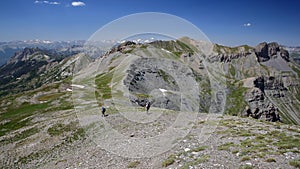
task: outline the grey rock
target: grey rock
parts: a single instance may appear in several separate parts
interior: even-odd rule
[[[265,62],[273,58],[277,58],[277,53],[279,53],[282,58],[288,62],[290,61],[289,56],[289,55],[288,51],[282,48],[277,44],[279,43],[274,42],[268,43],[264,42],[262,43],[261,43],[255,47],[255,52],[257,56],[258,61],[261,62]]]
[[[157,68],[156,65],[155,60],[151,59],[143,58],[145,59],[138,59],[135,63],[131,65],[129,70],[127,71],[127,75],[124,81],[124,85],[128,87],[128,89],[131,94],[130,99],[133,105],[144,106],[149,100],[153,106],[163,108],[175,110],[180,110],[180,95],[173,93],[180,90],[178,85],[174,78],[168,73],[162,70]],[[163,93],[158,89],[163,89],[167,91],[173,91],[171,92],[167,92]],[[177,64],[174,62],[174,67]]]
[[[290,61],[289,54],[290,53],[286,50],[282,48],[280,50],[281,57],[288,62]]]
[[[247,100],[249,102],[255,102],[262,101],[264,100],[264,96],[262,91],[258,88],[253,88],[253,89],[249,91],[249,95],[247,96],[249,96]]]
[[[269,77],[258,77],[258,78],[254,80],[254,85],[255,87],[248,91],[245,95],[245,99],[247,102],[249,106],[247,106],[245,110],[242,114],[242,116],[248,116],[258,119],[275,122],[276,121],[281,121],[279,114],[279,109],[271,102],[270,102],[265,93],[265,91],[268,91],[269,95],[267,95],[276,98],[280,98],[285,96],[285,93],[287,89],[284,87],[283,82],[279,79],[281,78],[276,78],[272,76]]]
[[[262,42],[264,43],[261,43],[255,47],[255,52],[257,56],[259,62],[263,62],[268,60],[270,59],[268,49],[268,44],[266,42]]]
[[[268,56],[273,57],[271,56],[276,56],[278,51],[280,51],[279,48],[279,47],[278,43],[274,42],[272,42],[268,44]]]
[[[266,76],[261,76],[254,80],[254,86],[258,88],[263,92],[266,90],[271,90],[284,91],[288,89],[284,86],[284,83],[281,78],[275,78],[274,76],[264,77]]]

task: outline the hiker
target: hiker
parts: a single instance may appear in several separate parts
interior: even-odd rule
[[[149,102],[147,102],[145,107],[148,114],[149,108],[150,110],[151,103]]]
[[[106,110],[104,106],[102,106],[102,116],[105,117],[105,112]]]

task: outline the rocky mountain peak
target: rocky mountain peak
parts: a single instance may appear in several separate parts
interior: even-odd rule
[[[15,53],[15,54],[8,62],[8,64],[11,64],[16,63],[21,61],[36,60],[46,60],[50,59],[42,49],[36,48],[24,48],[24,50]]]
[[[275,57],[280,56],[287,61],[289,61],[289,55],[288,51],[287,51],[281,47],[279,45],[277,42],[273,42],[269,43],[264,42],[262,43],[261,43],[255,47],[255,52],[257,56],[259,62],[265,62],[271,59],[272,58],[277,58]]]

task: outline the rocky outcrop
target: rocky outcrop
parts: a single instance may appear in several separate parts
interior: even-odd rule
[[[260,76],[262,77],[258,77],[252,82],[254,83],[254,87],[248,91],[245,95],[245,99],[249,106],[246,109],[243,113],[243,116],[250,116],[257,119],[263,119],[269,121],[280,121],[279,111],[277,107],[268,99],[271,98],[280,98],[285,100],[287,90],[288,90],[285,86],[284,82],[281,77],[267,76]]]
[[[275,122],[276,121],[280,121],[279,111],[277,107],[269,101],[266,98],[262,90],[258,88],[255,87],[246,93],[245,98],[248,103],[249,107],[248,105],[245,110],[242,114],[242,116],[252,117],[256,119],[261,119],[263,120]]]
[[[263,62],[269,60],[270,58],[268,50],[268,44],[265,42],[263,42],[256,46],[255,51],[256,54],[259,62]]]
[[[254,80],[254,83],[255,87],[259,88],[263,93],[266,90],[283,91],[287,90],[287,89],[284,85],[283,81],[279,78],[277,78],[273,76],[265,77],[261,76]]]
[[[255,47],[255,52],[257,56],[258,61],[261,62],[265,62],[271,59],[272,58],[276,58],[278,56],[282,57],[285,60],[289,62],[289,55],[288,51],[287,51],[279,46],[278,43],[274,42],[270,43],[262,42],[264,43],[261,43]]]

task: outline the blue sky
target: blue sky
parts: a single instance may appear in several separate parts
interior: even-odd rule
[[[291,1],[287,0],[283,1],[269,0],[226,1],[210,0],[204,1],[198,0],[184,0],[180,1],[168,0],[126,0],[117,1],[83,0],[78,1],[66,0],[50,0],[46,1],[26,0],[0,0],[0,41],[39,39],[48,40],[87,40],[93,33],[106,24],[120,17],[131,14],[141,12],[160,12],[167,13],[181,17],[191,22],[203,31],[212,42],[233,46],[242,44],[255,45],[263,41],[271,42],[275,41],[285,45],[300,46],[300,0]]]

